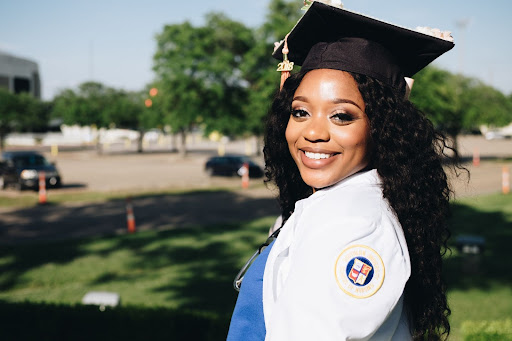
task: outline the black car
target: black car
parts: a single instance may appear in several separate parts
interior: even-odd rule
[[[242,168],[246,162],[249,167],[249,177],[254,178],[261,178],[263,175],[263,171],[261,167],[246,156],[227,155],[225,156],[218,156],[212,157],[208,159],[205,165],[205,171],[210,175],[243,176],[243,170]]]
[[[2,159],[0,162],[0,188],[2,189],[10,185],[20,190],[27,188],[39,189],[39,176],[40,172],[44,172],[46,180],[46,187],[59,187],[61,184],[61,177],[57,169],[53,163],[48,162],[46,158],[38,152],[32,151],[10,151],[2,153]]]

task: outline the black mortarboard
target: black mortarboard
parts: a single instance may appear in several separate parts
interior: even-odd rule
[[[454,46],[453,42],[427,34],[397,26],[356,13],[315,1],[292,30],[287,37],[287,43],[289,51],[288,59],[297,65],[301,65],[303,70],[326,68],[358,73],[369,76],[384,82],[401,91],[405,90],[405,82],[404,77],[411,77],[438,57],[449,50]],[[283,42],[272,55],[277,59],[282,60],[283,56],[282,52]]]

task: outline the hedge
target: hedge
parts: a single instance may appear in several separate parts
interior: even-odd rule
[[[10,303],[0,301],[0,334],[2,340],[147,340],[199,340],[204,341],[225,340],[229,323],[229,316],[221,316],[191,311],[179,311],[161,308],[119,307],[102,311],[95,306],[74,305],[76,306],[46,304],[22,303]]]
[[[463,322],[461,328],[464,341],[508,341],[512,341],[512,319],[504,319],[506,320],[494,321],[467,321]]]

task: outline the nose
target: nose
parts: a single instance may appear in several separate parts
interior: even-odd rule
[[[323,117],[312,116],[303,131],[303,137],[307,140],[311,142],[324,142],[328,141],[330,137],[327,120]]]

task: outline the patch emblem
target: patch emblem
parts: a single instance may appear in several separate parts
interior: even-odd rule
[[[341,252],[336,261],[335,268],[335,276],[338,286],[347,294],[355,298],[366,298],[375,294],[381,287],[384,279],[385,271],[383,262],[378,253],[370,247],[362,245],[355,245],[347,248]]]

